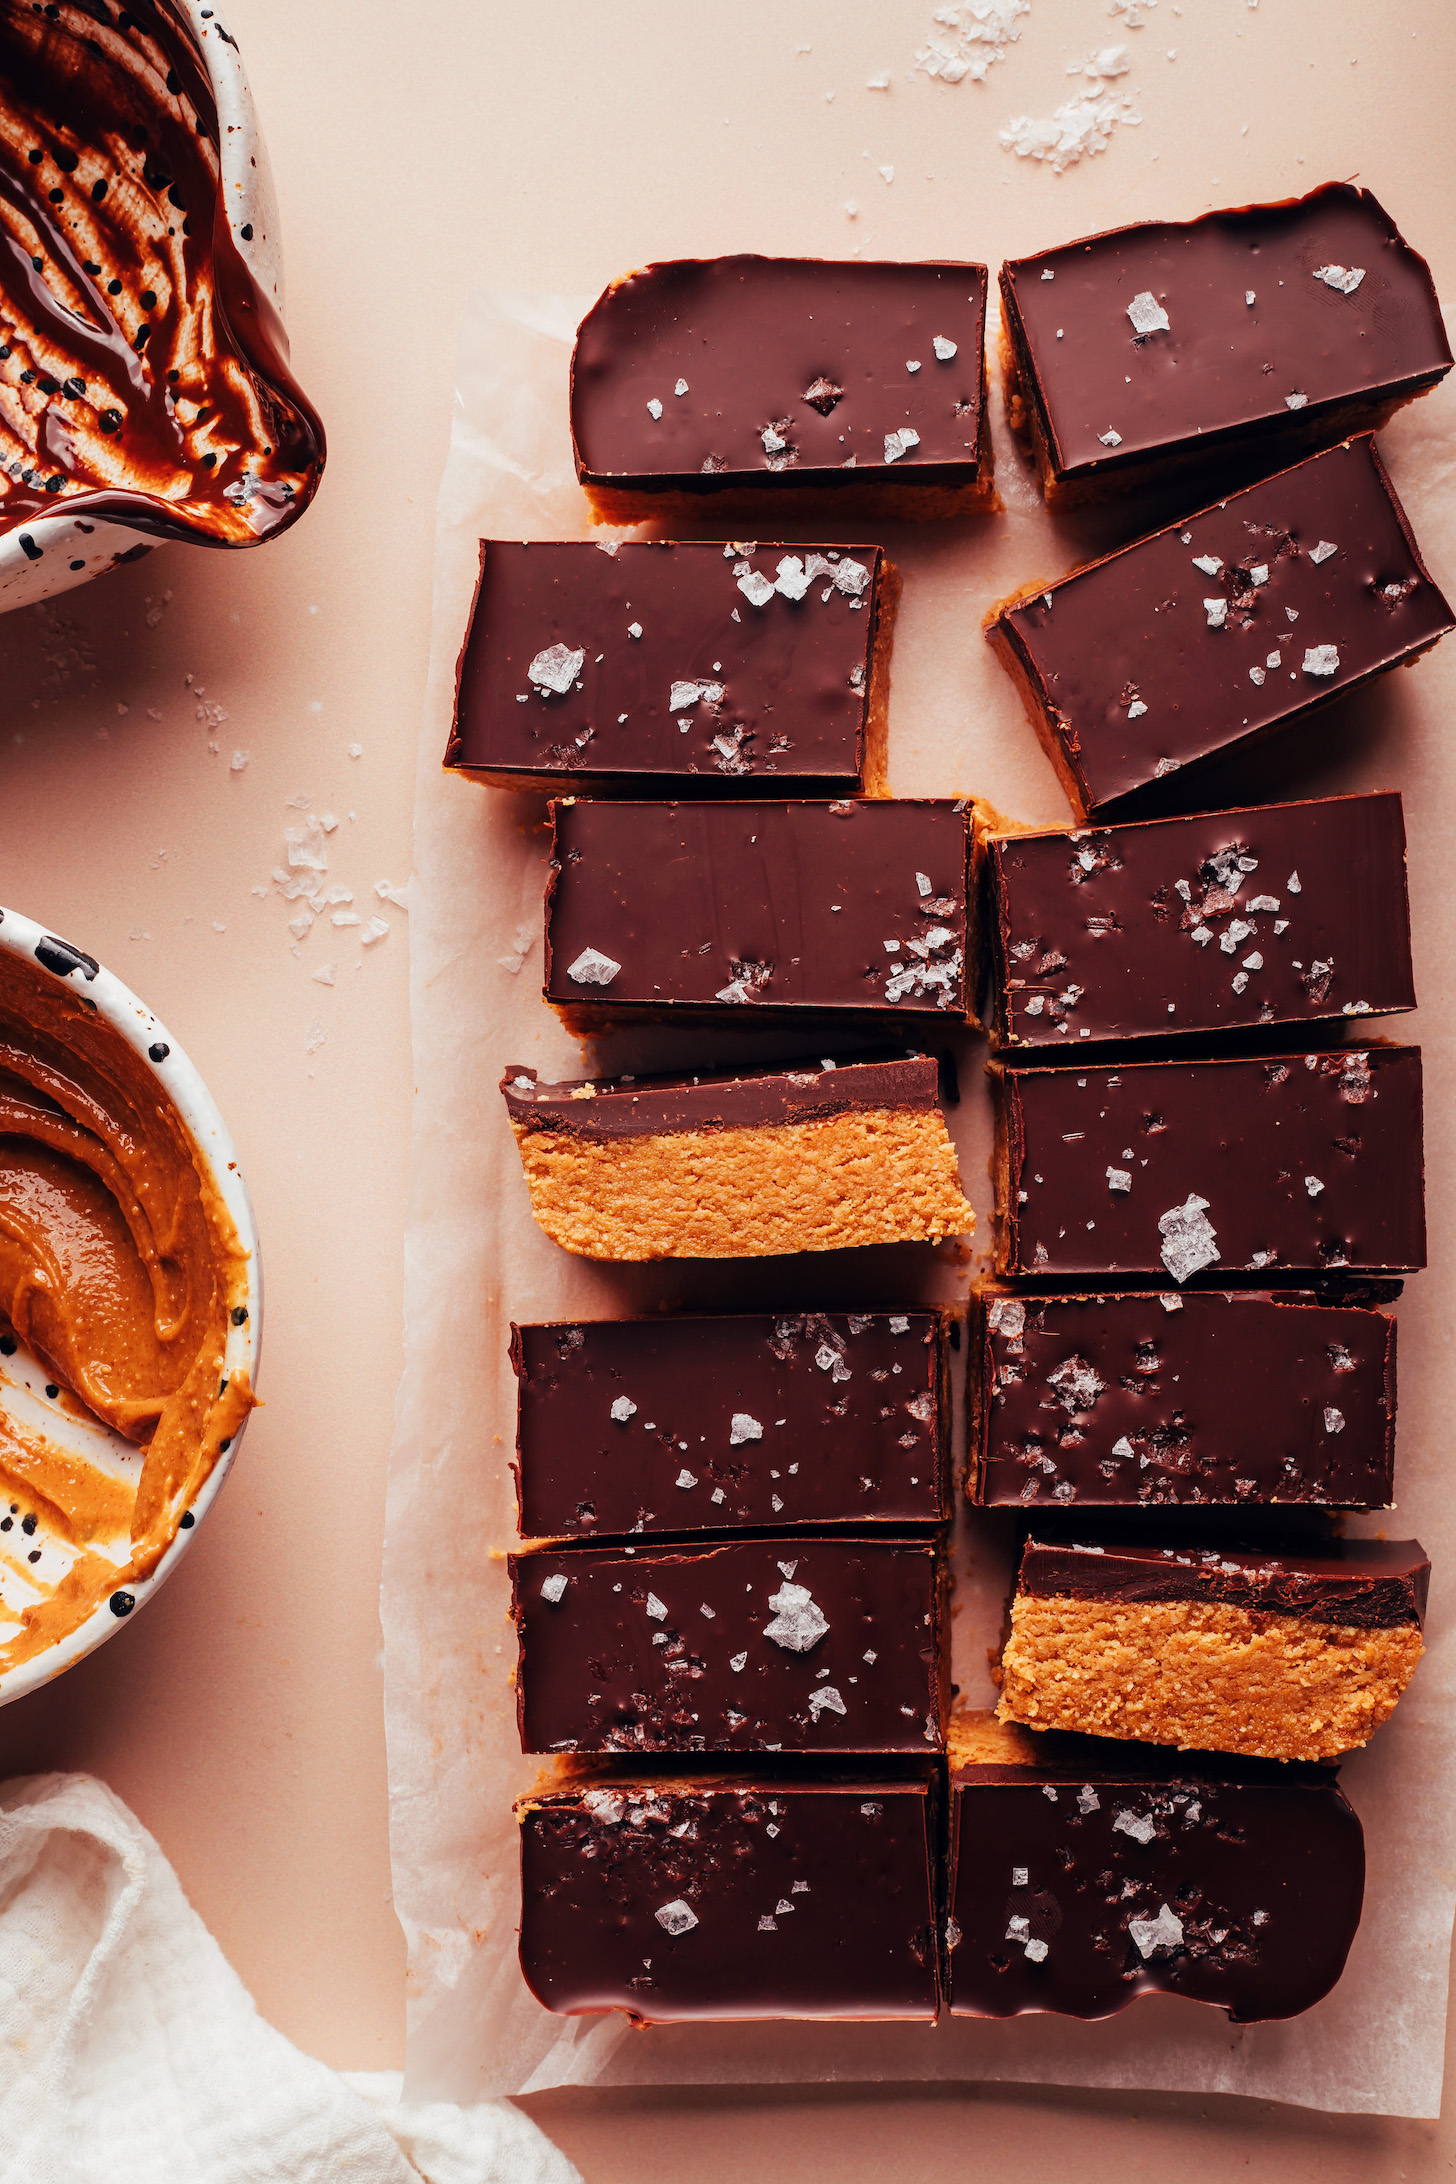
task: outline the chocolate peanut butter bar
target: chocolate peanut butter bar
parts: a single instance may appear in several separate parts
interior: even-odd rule
[[[509,1066],[501,1085],[538,1223],[563,1248],[600,1260],[759,1256],[891,1242],[932,1241],[972,1230],[975,1216],[960,1191],[955,1155],[938,1102],[936,1061],[922,1054],[741,1073],[541,1084],[530,1067]]]
[[[996,507],[984,387],[985,267],[976,264],[831,261],[740,256],[653,264],[613,282],[580,325],[572,363],[571,418],[577,470],[599,522],[624,523],[718,510],[723,502],[936,518]]]
[[[1308,1295],[1211,1291],[1035,1297],[985,1294],[973,1333],[969,1496],[985,1505],[1144,1506],[1291,1503],[1330,1508],[1382,1508],[1391,1503],[1396,1409],[1396,1319],[1376,1309],[1323,1303]]]
[[[1066,1069],[993,1067],[997,1112],[997,1274],[1155,1276],[1212,1287],[1236,1274],[1270,1270],[1406,1272],[1426,1263],[1420,1049],[1374,1046],[1255,1059],[1183,1061]]]
[[[875,801],[718,804],[569,802],[553,804],[553,853],[546,897],[546,997],[581,1029],[623,1018],[717,1018],[745,1024],[757,1016],[966,1016],[968,818],[961,802]]]
[[[1399,406],[1437,385],[1453,362],[1429,269],[1370,192],[1335,182],[1298,199],[1212,212],[1185,223],[1149,222],[1088,238],[1003,265],[1001,276],[1007,393],[1013,428],[1029,442],[1044,494],[1052,507],[1108,497],[1179,469],[1275,467],[1303,451],[1382,424]]]
[[[1000,1047],[1065,1049],[1084,1039],[1128,1041],[1173,1032],[1210,1032],[1398,1012],[1415,1007],[1403,815],[1398,793],[1337,797],[1118,826],[985,836],[985,950],[990,959],[992,1036]]]
[[[752,1774],[604,1776],[533,1794],[517,1803],[522,1855],[521,1968],[527,1984],[545,2008],[568,2015],[622,2009],[643,2023],[781,2018],[933,2019],[939,2000],[936,1924],[936,1781],[928,1765],[795,1772],[761,1760]]]
[[[1276,1554],[1169,1546],[1053,1543],[1031,1539],[1024,1548],[1001,1666],[1000,1718],[1027,1725],[1276,1759],[1325,1760],[1364,1744],[1393,1710],[1420,1660],[1430,1563],[1418,1543],[1335,1539],[1314,1552]]]
[[[987,636],[1020,689],[1026,711],[1080,815],[1110,818],[1194,798],[1198,767],[1249,747],[1397,665],[1408,665],[1454,626],[1451,608],[1429,573],[1373,440],[1360,436],[1042,586],[1026,586],[987,618]]]
[[[676,1751],[919,1752],[942,1746],[948,1694],[948,1632],[943,1629],[945,1572],[940,1548],[934,1540],[782,1537],[692,1546],[539,1548],[509,1558],[519,1642],[518,1718],[523,1751],[672,1752]]]
[[[1165,1751],[1057,1733],[1037,1735],[972,1715],[952,1722],[948,1982],[951,2013],[1000,2018],[1041,2010],[1089,2020],[1111,2016],[1145,1993],[1169,1993],[1222,2008],[1234,2023],[1290,2018],[1322,1999],[1339,1979],[1360,1920],[1365,1870],[1363,1831],[1331,1768],[1222,1758],[1205,1752],[1179,1763]]]
[[[899,576],[878,546],[486,541],[458,675],[456,708],[444,764],[492,786],[599,794],[742,795],[767,785],[789,793],[845,795],[883,788],[890,651]]]
[[[907,1312],[809,1312],[512,1326],[511,1354],[518,1385],[516,1472],[520,1531],[527,1537],[579,1540],[607,1536],[850,1523],[896,1529],[936,1523],[949,1513],[949,1313]]]

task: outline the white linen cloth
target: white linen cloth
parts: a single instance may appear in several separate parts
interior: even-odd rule
[[[338,2074],[296,2048],[265,2020],[185,1896],[175,1873],[151,1836],[103,1784],[87,1776],[51,1774],[0,1785],[0,2184],[345,2184],[582,2184],[577,2171],[524,2114],[500,2100],[465,2109],[442,2103],[402,2105],[399,2073]]]

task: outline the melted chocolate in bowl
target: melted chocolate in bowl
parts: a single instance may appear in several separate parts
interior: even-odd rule
[[[0,1697],[30,1663],[46,1676],[105,1636],[172,1554],[252,1407],[259,1285],[246,1198],[219,1125],[205,1151],[162,1079],[175,1074],[180,1098],[211,1112],[190,1068],[138,1002],[87,958],[6,912],[0,956]]]
[[[289,372],[284,328],[233,240],[222,196],[222,127],[202,48],[179,0],[77,0],[38,8],[26,0],[0,0],[0,536],[61,512],[120,521],[136,530],[208,545],[252,545],[286,528],[311,500],[325,459],[322,426]],[[213,18],[207,33],[233,43]]]

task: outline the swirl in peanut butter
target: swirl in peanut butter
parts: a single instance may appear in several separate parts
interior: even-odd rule
[[[140,530],[217,545],[250,545],[288,526],[310,501],[325,459],[322,427],[288,371],[285,333],[234,241],[221,204],[219,115],[198,44],[176,0],[68,0],[39,9],[22,0],[0,0],[0,533],[56,513],[116,519]],[[226,37],[214,18],[206,35]]]
[[[255,1401],[245,1373],[224,1368],[229,1315],[246,1309],[247,1253],[179,1114],[148,1067],[82,993],[7,951],[0,951],[0,1351],[16,1354],[17,1338],[53,1378],[35,1401],[23,1388],[0,1411],[0,1580],[0,1670],[31,1658],[83,1622],[104,1599],[154,1569],[207,1475]],[[107,1460],[95,1430],[66,1433],[71,1419],[107,1426],[131,1460]]]

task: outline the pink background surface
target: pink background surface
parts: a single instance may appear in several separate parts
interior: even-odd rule
[[[107,1779],[154,1832],[264,2012],[300,2044],[343,2068],[389,2067],[403,2058],[403,1943],[390,1905],[377,1597],[385,1470],[399,1352],[400,1260],[409,1118],[405,919],[372,893],[409,872],[412,768],[429,633],[431,531],[462,300],[475,285],[590,292],[645,258],[746,248],[937,257],[985,252],[976,208],[993,202],[998,249],[1025,250],[1123,220],[1283,194],[1356,172],[1379,192],[1456,297],[1456,238],[1447,153],[1456,17],[1438,0],[1378,11],[1365,0],[1162,0],[1131,34],[1096,0],[1035,0],[1022,37],[984,83],[945,87],[903,74],[930,25],[930,0],[738,0],[671,11],[637,0],[531,9],[375,0],[236,0],[228,19],[243,48],[279,182],[295,364],[330,427],[331,463],[316,509],[279,545],[242,557],[171,548],[49,608],[0,620],[0,896],[93,951],[146,996],[202,1068],[240,1146],[262,1231],[269,1300],[258,1415],[224,1495],[174,1581],[126,1634],[57,1684],[0,1714],[0,1773],[83,1766]],[[962,2162],[971,2135],[981,2164],[1028,2177],[1071,2159],[1079,2172],[1424,2177],[1454,2165],[1456,2127],[1305,2115],[1232,2100],[1038,2092],[820,2089],[804,2093],[556,2093],[526,2103],[595,2182],[619,2177],[921,2177]],[[1047,113],[1074,89],[1066,64],[1111,41],[1129,44],[1140,125],[1061,178],[1011,160],[994,134],[1012,113]],[[297,794],[339,814],[329,872],[394,927],[356,970],[357,945],[292,955],[286,907],[270,886]],[[310,975],[325,952],[338,965],[332,989]],[[862,88],[883,67],[895,75],[888,95]]]

